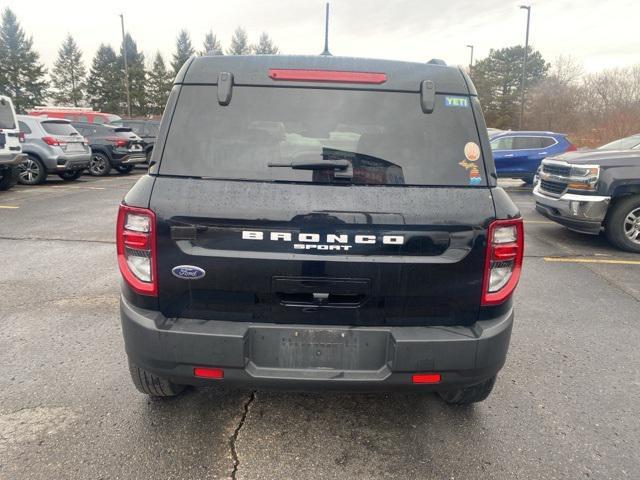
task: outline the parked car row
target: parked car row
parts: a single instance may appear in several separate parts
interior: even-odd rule
[[[611,244],[620,249],[640,254],[640,134],[620,139],[591,150],[578,151],[565,135],[551,132],[526,132],[508,131],[495,133],[490,138],[498,177],[518,178],[529,184],[533,184],[537,211],[546,217],[577,232],[592,234],[604,233]]]

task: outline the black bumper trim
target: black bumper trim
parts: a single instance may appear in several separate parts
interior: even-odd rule
[[[131,361],[142,368],[176,383],[198,385],[209,382],[194,378],[192,372],[193,366],[208,366],[224,368],[224,382],[267,387],[281,387],[289,389],[325,388],[362,389],[369,390],[401,388],[405,387],[438,390],[479,383],[496,374],[504,366],[512,328],[514,315],[512,308],[498,318],[476,322],[472,327],[344,327],[313,325],[289,325],[186,319],[168,319],[159,312],[137,308],[121,297],[121,317],[126,351]],[[357,368],[291,368],[292,364],[283,356],[273,355],[274,350],[282,349],[279,343],[258,343],[255,336],[273,337],[281,341],[294,331],[302,333],[329,332],[347,335],[358,345],[350,351],[351,358],[344,360],[344,351],[338,349],[335,354],[324,352],[328,357],[342,355],[338,362],[349,362]],[[442,382],[437,385],[412,385],[410,375],[415,372],[437,372],[442,374]],[[367,367],[358,369],[359,364]]]

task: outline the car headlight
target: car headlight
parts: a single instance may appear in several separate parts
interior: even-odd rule
[[[571,178],[567,187],[571,190],[596,191],[596,186],[599,178],[600,166],[596,165],[581,165],[579,166],[575,165],[571,167]]]

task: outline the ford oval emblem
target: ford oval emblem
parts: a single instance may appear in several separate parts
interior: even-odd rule
[[[196,280],[200,279],[204,277],[206,273],[202,268],[196,266],[188,265],[180,265],[172,268],[172,273],[175,277],[186,280]]]

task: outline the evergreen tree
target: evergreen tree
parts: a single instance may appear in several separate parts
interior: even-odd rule
[[[11,97],[18,112],[22,113],[28,108],[43,103],[47,93],[47,83],[45,79],[46,69],[39,61],[39,54],[33,50],[33,42],[31,37],[27,37],[20,25],[15,14],[7,7],[2,14],[2,21],[0,25],[0,94]]]
[[[192,45],[189,33],[185,30],[181,30],[178,35],[176,42],[176,53],[173,54],[173,60],[171,64],[175,74],[177,74],[186,61],[192,56],[194,55],[195,51]]]
[[[471,75],[481,100],[488,125],[495,128],[518,128],[518,113],[520,109],[520,100],[524,46],[515,46],[497,50],[491,50],[489,56],[475,64]],[[549,65],[543,58],[541,54],[530,47],[528,48],[526,85],[529,89],[546,76]]]
[[[279,49],[272,41],[267,33],[263,32],[260,37],[258,44],[254,45],[252,49],[255,54],[270,54],[274,55],[279,53]]]
[[[206,34],[205,39],[203,45],[203,50],[201,53],[202,55],[206,54],[215,55],[222,55],[224,54],[222,49],[221,44],[216,35],[215,36],[211,30],[210,32]]]
[[[167,70],[164,60],[159,51],[155,57],[152,68],[147,75],[148,80],[147,87],[147,102],[149,113],[158,115],[162,114],[172,87],[173,77],[173,73]]]
[[[242,27],[238,27],[235,31],[232,37],[231,44],[227,52],[230,55],[247,55],[251,53],[251,48],[248,42],[247,32]]]
[[[101,44],[93,60],[87,83],[87,93],[90,105],[97,110],[112,113],[122,113],[124,104],[123,100],[125,97],[123,91],[123,75],[119,67],[117,55],[111,46]]]
[[[147,113],[146,86],[146,74],[144,54],[138,51],[136,42],[132,39],[131,35],[127,33],[125,37],[127,56],[128,74],[131,102],[131,111],[132,115],[143,115]],[[122,78],[121,85],[121,98],[123,99],[126,109],[126,98],[123,49],[121,45],[120,54],[118,57],[118,63]]]
[[[85,85],[86,69],[82,58],[82,54],[72,36],[68,35],[59,50],[52,74],[52,80],[53,88],[52,97],[56,104],[61,105],[72,105],[76,107],[81,103],[84,97]]]

